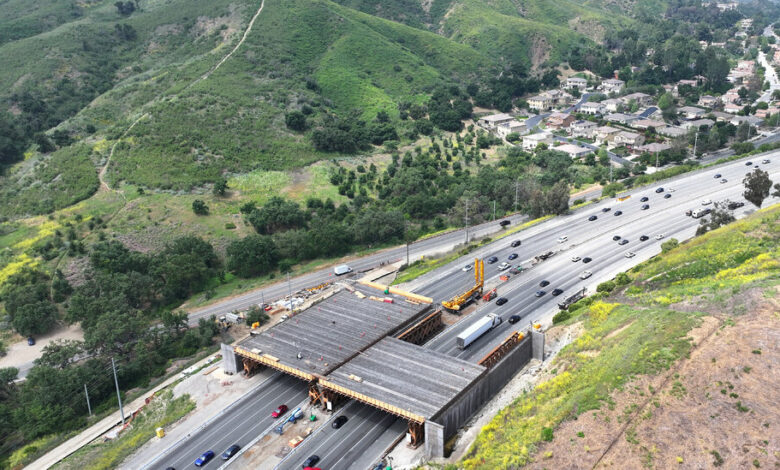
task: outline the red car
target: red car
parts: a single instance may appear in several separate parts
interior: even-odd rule
[[[277,418],[283,415],[288,409],[287,405],[281,404],[283,405],[279,405],[277,409],[272,412],[271,415],[273,418]]]

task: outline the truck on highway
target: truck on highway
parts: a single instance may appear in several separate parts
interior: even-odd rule
[[[337,277],[338,276],[352,272],[352,268],[345,264],[334,267],[334,273]]]
[[[560,310],[564,310],[574,303],[580,300],[586,296],[587,289],[584,287],[570,296],[565,298],[563,301],[558,304]]]
[[[502,319],[497,315],[493,313],[490,313],[476,322],[461,333],[456,339],[458,348],[463,349],[467,347],[484,334],[501,323]]]
[[[710,208],[698,208],[693,210],[691,216],[694,218],[700,218],[712,212]]]

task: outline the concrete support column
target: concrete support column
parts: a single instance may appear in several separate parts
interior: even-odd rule
[[[241,369],[239,365],[241,364],[240,358],[235,354],[233,346],[228,344],[222,343],[221,346],[221,351],[223,368],[225,372],[230,374],[234,374],[238,373]]]
[[[532,349],[532,357],[541,361],[545,360],[544,359],[545,335],[544,332],[538,331],[534,329],[531,331]]]
[[[425,449],[425,456],[428,458],[444,458],[444,426],[441,425],[429,420],[426,420],[424,425],[425,435],[425,439],[424,443]]]

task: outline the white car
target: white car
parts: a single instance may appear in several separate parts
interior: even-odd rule
[[[628,251],[630,252],[626,252],[624,256],[627,258],[631,258],[635,256],[635,253]]]
[[[704,205],[708,205],[712,204],[712,201],[709,199],[704,199],[701,204]]]
[[[671,192],[675,192],[675,189],[673,188],[668,188],[667,191]]]
[[[770,160],[766,159],[762,160],[762,163],[765,164],[769,164],[770,162]]]
[[[465,272],[469,271],[474,268],[473,267],[472,264],[467,264],[469,265],[465,265],[462,269],[463,272]]]
[[[501,271],[508,269],[510,267],[509,263],[505,262],[503,262],[498,266],[498,270],[502,270]]]
[[[563,243],[567,241],[568,239],[568,237],[566,236],[562,236],[557,239],[558,244],[559,243]]]
[[[583,271],[580,275],[580,279],[584,279],[583,280],[588,278],[593,274],[591,273],[593,272],[585,270],[587,271]]]
[[[663,234],[659,234],[655,236],[656,241],[657,240],[660,240],[664,238],[666,236]]]
[[[582,259],[578,256],[573,256],[571,259],[572,262],[577,262],[581,260]]]

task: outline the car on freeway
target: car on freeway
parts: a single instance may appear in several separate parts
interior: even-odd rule
[[[614,212],[614,216],[618,216],[622,215],[622,211],[618,210]]]
[[[718,179],[722,177],[723,176],[719,173],[718,173],[714,175],[714,179]]]
[[[473,265],[471,264],[466,264],[462,269],[463,272],[466,272],[471,270],[472,268],[473,270]]]
[[[701,204],[704,205],[708,205],[712,204],[712,201],[709,199],[704,199]]]
[[[581,260],[582,259],[578,256],[573,256],[571,259],[572,262],[577,262]]]
[[[214,458],[215,454],[212,450],[209,450],[205,452],[195,460],[194,465],[200,467],[206,464],[211,460]]]
[[[521,240],[515,240],[511,243],[511,247],[516,247],[521,245]]]
[[[496,305],[500,306],[506,304],[508,301],[509,300],[503,297],[501,297],[496,300]]]
[[[519,315],[513,315],[509,317],[508,321],[510,324],[514,324],[521,320],[521,316]]]
[[[512,268],[508,271],[512,274],[520,274],[523,270],[522,266],[520,265],[518,265]]]
[[[645,210],[649,209],[650,206],[647,204],[645,204],[641,206],[642,211],[643,210]]]
[[[344,425],[348,420],[348,416],[342,415],[336,418],[331,425],[333,429],[338,429]]]
[[[557,296],[564,292],[563,291],[563,290],[559,288],[555,288],[551,293],[552,296]]]
[[[667,189],[668,192],[673,192],[677,191],[675,189],[670,187],[670,188]]]
[[[617,235],[614,235],[612,238],[613,241],[617,241],[621,239],[621,236]]]
[[[586,264],[592,261],[592,258],[588,257],[584,257],[582,260],[583,263]]]
[[[734,202],[729,202],[728,206],[727,206],[729,210],[733,210],[744,206],[744,203],[742,202],[736,201]]]
[[[646,241],[650,238],[646,235],[641,235],[639,238],[640,241]]]
[[[655,237],[656,240],[660,240],[664,238],[666,236],[663,234],[657,234]]]
[[[604,212],[605,213],[610,211],[612,209],[609,207],[604,207],[603,209],[602,207],[602,212]]]
[[[640,199],[640,202],[646,202],[650,199],[646,196],[645,196]]]
[[[563,243],[567,241],[568,240],[568,236],[562,236],[557,239],[558,244],[559,243]]]
[[[518,254],[517,253],[513,253],[508,256],[509,261],[510,260],[513,260],[517,258],[518,256]]]
[[[752,164],[752,162],[751,161],[747,161],[745,164],[745,166],[751,166]]]
[[[221,459],[224,460],[228,460],[237,454],[236,453],[242,448],[237,444],[233,444],[235,445],[232,445],[221,454]]]
[[[27,338],[27,342],[28,346],[34,346],[36,343],[34,337],[30,336]]]
[[[306,459],[303,464],[303,468],[309,467],[313,467],[318,462],[319,462],[320,458],[317,454],[313,454]]]
[[[635,256],[635,253],[628,251],[630,252],[626,252],[624,256],[627,258],[631,258]]]
[[[685,215],[687,216],[691,216],[693,211],[691,210],[693,209],[688,209],[687,211],[686,209]]]
[[[503,220],[498,224],[502,227],[505,227],[511,224],[512,223],[508,220]]]
[[[278,418],[284,414],[288,409],[287,405],[281,404],[270,414],[274,418]]]
[[[622,246],[623,245],[627,244],[630,242],[626,239],[622,239],[617,243]]]
[[[668,193],[664,195],[664,198],[667,199],[671,198],[673,196],[669,193]]]
[[[497,269],[502,271],[508,269],[510,266],[510,264],[506,262],[502,262],[498,267],[499,268]]]
[[[766,159],[765,159],[760,163],[765,164],[769,164],[770,162],[770,160]]]
[[[537,297],[541,297],[545,295],[546,293],[547,292],[543,290],[539,290],[535,292],[535,296]]]
[[[498,258],[496,256],[492,256],[487,259],[488,264],[492,264],[498,261]]]
[[[723,184],[728,182],[728,180],[724,178],[720,180],[720,183]]]
[[[660,187],[655,190],[656,193],[660,193],[664,192],[664,188],[662,187]]]
[[[584,279],[583,280],[588,278],[591,277],[592,273],[591,271],[585,270],[580,275],[580,279]]]
[[[598,219],[599,218],[595,215],[591,215],[588,219],[590,221],[594,221]]]
[[[540,287],[545,287],[550,284],[550,282],[546,280],[542,280],[539,284]]]

